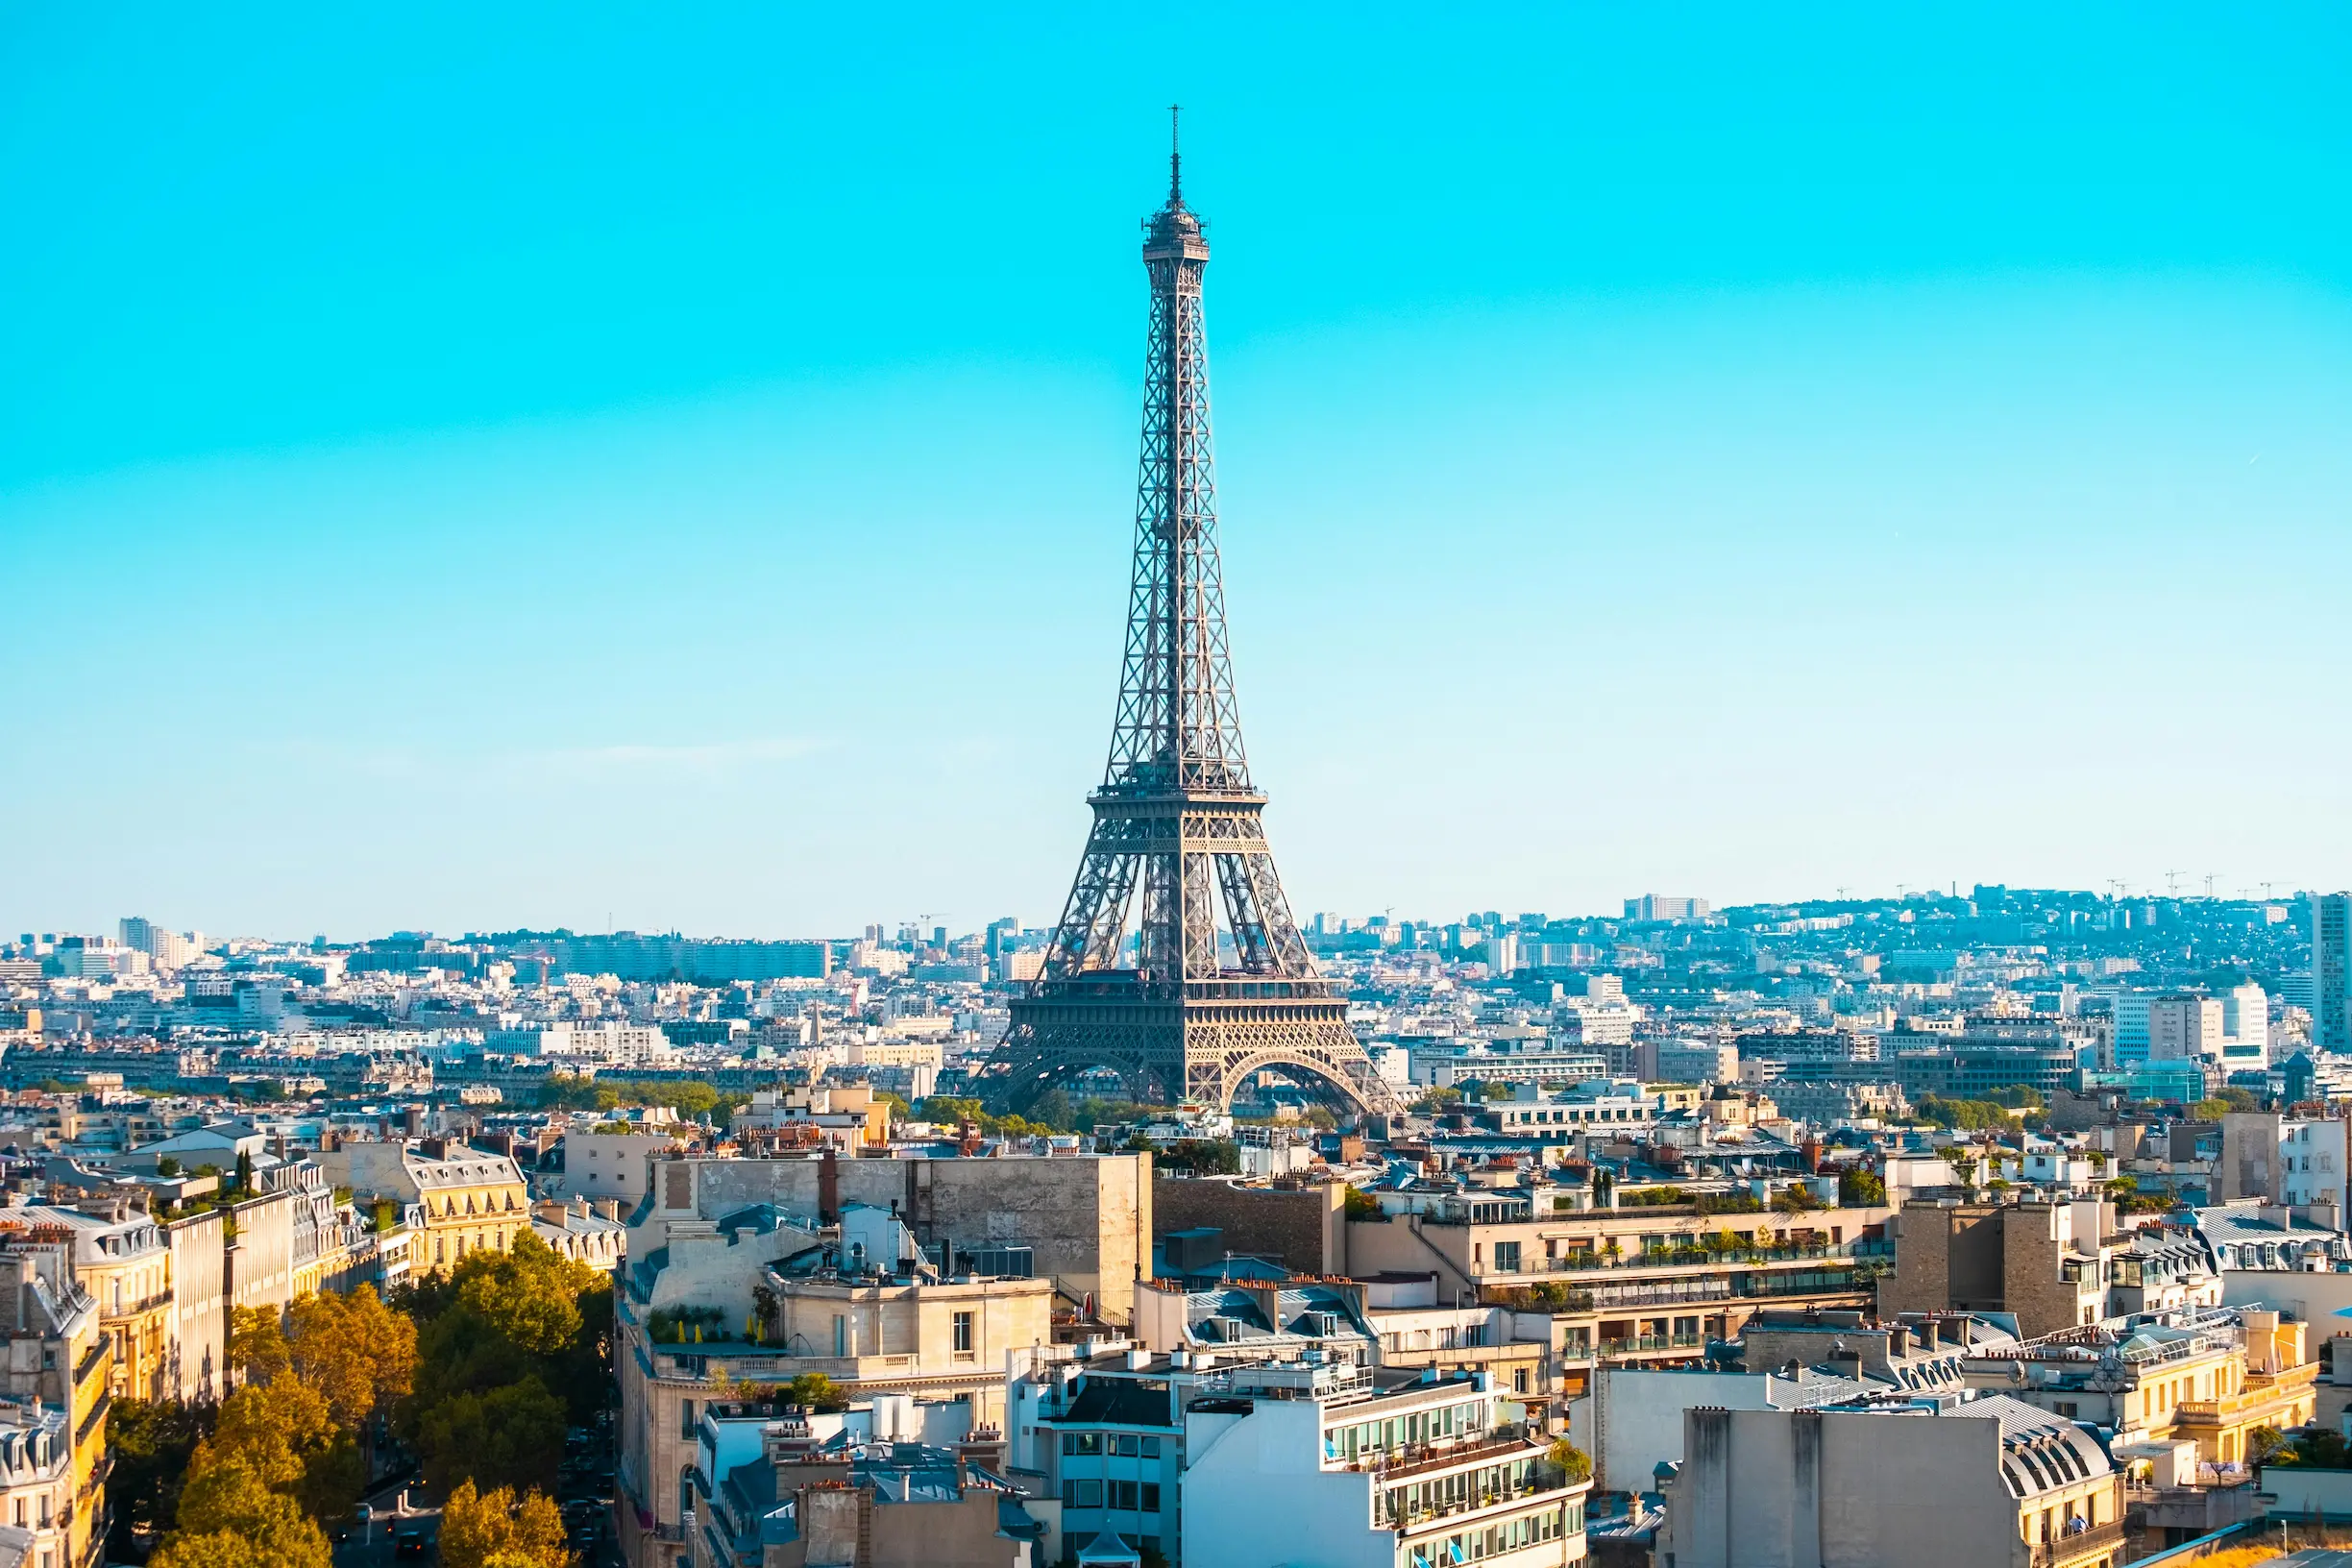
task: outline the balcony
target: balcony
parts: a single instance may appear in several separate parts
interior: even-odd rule
[[[1704,1335],[1694,1334],[1655,1335],[1652,1334],[1603,1339],[1600,1343],[1600,1354],[1605,1357],[1661,1352],[1676,1352],[1692,1353],[1704,1349]]]
[[[1374,1473],[1384,1481],[1395,1481],[1482,1460],[1540,1455],[1522,1427],[1510,1426],[1497,1429],[1491,1434],[1449,1444],[1418,1444],[1362,1455],[1339,1467],[1347,1471]]]
[[[1375,1528],[1408,1531],[1564,1490],[1569,1484],[1563,1472],[1548,1464],[1539,1465],[1524,1485],[1481,1487],[1467,1497],[1426,1507],[1416,1506],[1384,1511]]]
[[[2031,1568],[2054,1568],[2060,1564],[2074,1562],[2119,1549],[2124,1542],[2124,1526],[2119,1522],[2091,1528],[2083,1531],[2059,1537],[2052,1541],[2032,1544]]]

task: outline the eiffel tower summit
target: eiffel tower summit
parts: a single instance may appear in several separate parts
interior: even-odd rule
[[[1134,1098],[1227,1108],[1245,1080],[1270,1066],[1311,1083],[1334,1105],[1350,1111],[1391,1110],[1396,1102],[1347,1025],[1344,994],[1320,973],[1290,914],[1261,821],[1266,797],[1251,784],[1237,719],[1222,595],[1202,302],[1207,226],[1183,201],[1180,151],[1172,147],[1167,203],[1144,226],[1150,306],[1133,582],[1120,692],[1104,780],[1088,797],[1094,818],[1080,868],[1039,976],[1013,1004],[1009,1031],[982,1073],[991,1095],[1016,1106],[1089,1069],[1115,1069]]]

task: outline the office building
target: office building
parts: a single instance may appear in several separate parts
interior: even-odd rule
[[[2313,968],[2311,977],[2313,1007],[2313,1041],[2322,1051],[2352,1052],[2352,892],[2313,895]]]

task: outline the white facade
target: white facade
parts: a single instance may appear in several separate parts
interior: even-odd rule
[[[680,1142],[669,1133],[604,1134],[592,1132],[567,1134],[556,1146],[562,1151],[561,1171],[543,1168],[534,1181],[542,1196],[551,1198],[618,1199],[630,1209],[645,1197],[650,1184],[650,1163]]]
[[[2249,982],[2225,992],[2221,998],[2223,1061],[2234,1071],[2242,1068],[2266,1069],[2270,1066],[2268,1010],[2268,997],[2260,985]]]
[[[1564,1568],[1584,1558],[1583,1506],[1589,1482],[1569,1483],[1544,1461],[1545,1443],[1511,1423],[1520,1408],[1495,1396],[1483,1372],[1434,1377],[1379,1393],[1353,1365],[1287,1363],[1237,1368],[1223,1387],[1204,1384],[1186,1411],[1185,1556],[1223,1568],[1433,1568],[1476,1560],[1497,1568]]]
[[[2289,1206],[2342,1201],[2347,1145],[2345,1120],[2328,1119],[2283,1121],[2279,1128],[2278,1201]]]

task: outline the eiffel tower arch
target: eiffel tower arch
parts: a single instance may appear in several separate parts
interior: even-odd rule
[[[1235,703],[1218,549],[1201,284],[1209,254],[1204,223],[1183,203],[1180,156],[1171,151],[1168,201],[1145,225],[1143,256],[1151,288],[1133,582],[1119,698],[1105,777],[1088,798],[1094,820],[1074,883],[1039,976],[1014,1002],[1009,1031],[980,1074],[984,1093],[1015,1105],[1090,1069],[1116,1070],[1135,1098],[1228,1107],[1243,1080],[1269,1066],[1306,1078],[1334,1106],[1352,1112],[1393,1110],[1397,1102],[1348,1026],[1344,993],[1318,971],[1286,901],[1261,821],[1265,798],[1250,781]]]

